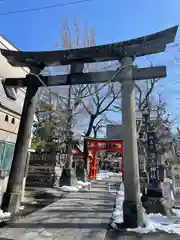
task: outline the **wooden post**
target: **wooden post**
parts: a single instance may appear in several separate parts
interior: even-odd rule
[[[122,177],[122,181],[124,184],[124,151],[122,146],[122,150],[121,154],[122,152],[122,156],[121,169]],[[123,145],[124,147],[124,142]]]
[[[96,152],[97,151],[93,150],[92,160],[90,164],[89,174],[89,178],[91,179],[95,179],[96,175],[95,170],[96,165],[95,167],[96,161]]]
[[[97,173],[97,160],[96,162],[97,158],[96,160],[97,155],[96,157],[96,151],[94,151],[93,158],[93,179],[96,179]]]

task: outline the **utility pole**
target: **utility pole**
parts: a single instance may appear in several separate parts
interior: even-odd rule
[[[142,210],[140,196],[140,188],[139,173],[138,154],[136,132],[136,124],[135,101],[135,92],[134,88],[135,84],[133,78],[132,72],[133,66],[133,58],[129,57],[125,57],[125,58],[121,60],[121,67],[125,69],[121,71],[123,71],[127,79],[121,81],[122,91],[122,114],[123,130],[124,152],[124,195],[123,210],[124,226],[127,226],[131,228],[135,228],[142,225],[143,220],[142,215]]]

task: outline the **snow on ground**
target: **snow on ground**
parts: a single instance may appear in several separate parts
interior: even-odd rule
[[[69,191],[72,192],[70,191],[75,192],[81,189],[81,188],[86,186],[90,184],[91,183],[87,182],[77,181],[77,185],[75,186],[63,186],[58,189],[61,189],[63,191]]]
[[[82,188],[83,187],[87,186],[91,183],[90,182],[86,182],[78,181],[77,184],[78,182],[77,186],[66,186],[58,187],[58,189],[61,189],[63,191],[71,191],[75,192]],[[99,180],[106,179],[113,176],[121,176],[121,173],[115,173],[104,170],[100,170],[98,174],[97,175],[96,180]]]
[[[138,233],[146,233],[159,231],[163,231],[168,233],[172,233],[179,234],[180,236],[180,210],[176,209],[173,209],[173,212],[177,215],[175,216],[171,216],[171,217],[160,215],[162,214],[146,214],[144,209],[143,215],[145,227],[139,227],[135,229],[127,229],[128,231],[132,231]],[[116,208],[113,213],[113,218],[115,223],[122,223],[123,221],[123,211],[122,206],[124,198],[124,188],[123,184],[122,184],[119,191],[118,191],[116,199]]]
[[[113,176],[121,176],[121,173],[117,173],[111,172],[104,170],[100,170],[98,174],[97,175],[96,179],[99,180],[106,179]]]
[[[0,209],[0,222],[7,220],[9,220],[10,219],[11,213],[7,212],[2,212],[4,211]]]

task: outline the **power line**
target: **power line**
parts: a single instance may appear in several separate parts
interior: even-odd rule
[[[27,9],[12,11],[0,13],[0,16],[10,15],[15,14],[29,12],[43,10],[54,8],[60,7],[64,7],[66,6],[79,4],[82,3],[91,2],[94,0],[77,0],[75,1],[74,1],[66,3],[59,4],[46,6],[42,7],[31,8]]]

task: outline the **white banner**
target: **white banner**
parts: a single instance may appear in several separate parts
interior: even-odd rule
[[[161,182],[160,185],[161,187],[164,200],[164,205],[165,203],[166,207],[170,209],[171,207],[172,209],[173,202],[173,198],[172,198],[173,196],[172,195],[171,186],[169,182]]]

